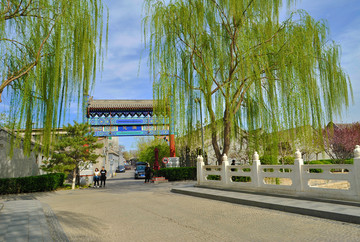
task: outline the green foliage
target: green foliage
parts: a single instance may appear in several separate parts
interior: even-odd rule
[[[323,165],[332,164],[332,162],[328,160],[313,160],[315,161],[310,161],[309,164],[319,164]],[[312,173],[321,173],[324,171],[321,169],[309,169],[309,172]]]
[[[330,161],[332,160],[313,160],[315,161],[310,161],[309,164],[334,164]]]
[[[5,127],[8,123],[8,119],[6,114],[3,112],[1,112],[0,115],[0,128],[1,128]]]
[[[65,173],[53,173],[49,174],[37,176],[24,177],[16,178],[0,178],[0,194],[10,194],[23,193],[38,192],[51,191],[57,189],[58,187],[62,187],[65,179]]]
[[[233,182],[251,182],[251,177],[247,176],[233,176],[232,179]]]
[[[0,103],[1,96],[6,88],[9,101],[10,110],[11,129],[25,129],[24,146],[26,153],[30,151],[30,141],[33,124],[44,129],[42,143],[42,148],[46,155],[50,148],[51,132],[53,128],[58,126],[70,102],[76,100],[81,103],[82,94],[88,94],[95,81],[96,73],[102,62],[104,56],[103,45],[103,5],[101,0],[21,0],[0,1],[0,54],[1,58],[0,79]]]
[[[261,157],[260,156],[260,160],[261,164],[266,165],[274,165],[278,164],[278,160],[276,156],[270,155],[265,155]]]
[[[47,164],[43,168],[44,170],[49,171],[56,171],[67,172],[84,167],[91,163],[95,163],[97,158],[101,155],[94,154],[95,149],[101,148],[104,144],[96,143],[98,138],[93,136],[93,133],[90,133],[90,125],[87,123],[80,123],[74,122],[74,126],[70,125],[64,127],[65,135],[59,137],[54,144],[54,151],[51,158]]]
[[[221,176],[219,175],[208,175],[207,178],[207,180],[221,180]]]
[[[139,139],[137,144],[138,148],[138,157],[139,161],[146,162],[150,164],[150,167],[152,167],[155,161],[155,153],[154,151],[156,147],[159,151],[159,165],[164,167],[164,164],[160,161],[162,161],[163,157],[168,157],[170,156],[170,152],[169,145],[164,141],[160,139],[156,138],[153,138],[149,139]]]
[[[286,157],[281,157],[279,161],[280,161],[281,164],[288,165],[293,165],[295,160],[295,157],[291,156],[284,156]]]
[[[340,47],[329,39],[329,29],[325,20],[315,20],[303,10],[292,12],[284,22],[278,21],[281,8],[285,3],[290,10],[297,0],[282,1],[276,0],[261,1],[245,0],[175,0],[171,1],[153,0],[146,0],[144,9],[146,14],[143,20],[145,44],[149,51],[150,69],[152,73],[154,97],[157,101],[155,109],[156,114],[169,114],[170,110],[175,112],[175,119],[178,135],[183,136],[192,134],[199,120],[197,98],[201,99],[201,104],[206,115],[204,119],[211,130],[211,138],[216,157],[220,162],[222,153],[228,154],[231,139],[236,135],[235,129],[245,129],[256,148],[259,142],[257,133],[267,132],[274,136],[279,136],[279,131],[304,126],[311,126],[318,130],[324,125],[325,119],[331,120],[334,115],[340,115],[343,107],[347,107],[352,94],[350,81],[340,64]],[[170,102],[173,97],[175,103]]]
[[[163,168],[157,171],[156,170],[154,176],[162,176],[169,180],[170,181],[192,180],[196,180],[197,178],[197,172],[196,167],[176,167],[174,168]]]

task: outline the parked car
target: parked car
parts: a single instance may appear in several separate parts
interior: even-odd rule
[[[147,166],[142,165],[138,165],[137,167],[136,165],[135,174],[135,179],[144,178],[145,178],[145,167]]]
[[[141,165],[145,166],[148,164],[145,162],[137,162],[136,161],[135,166],[137,166]]]
[[[121,173],[125,172],[126,168],[125,170],[125,166],[121,165],[117,167],[119,168],[116,169],[116,173]]]

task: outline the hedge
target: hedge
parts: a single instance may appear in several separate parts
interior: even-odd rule
[[[39,192],[50,191],[54,190],[59,187],[63,186],[65,178],[65,173],[53,173],[51,174],[42,175],[36,176],[25,177],[13,178],[0,178],[0,194],[13,194],[22,193]]]
[[[174,168],[163,168],[159,170],[154,173],[155,176],[162,176],[169,180],[170,181],[191,180],[196,180],[197,178],[197,172],[196,167],[176,167]]]

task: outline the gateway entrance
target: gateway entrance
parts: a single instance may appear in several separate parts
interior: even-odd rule
[[[94,132],[94,136],[101,137],[141,136],[160,136],[169,137],[170,143],[170,156],[175,158],[175,141],[173,129],[167,117],[154,117],[153,110],[153,100],[94,100],[91,96],[87,102],[86,113],[86,118],[91,127]]]

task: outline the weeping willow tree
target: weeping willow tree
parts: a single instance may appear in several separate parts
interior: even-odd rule
[[[340,47],[329,39],[328,27],[325,20],[317,21],[302,10],[290,11],[295,0],[287,0],[288,16],[284,21],[280,21],[279,16],[283,1],[279,0],[175,0],[171,1],[145,0],[146,15],[143,20],[145,44],[149,51],[149,61],[154,87],[154,96],[157,101],[157,110],[169,113],[168,105],[173,101],[173,110],[176,114],[177,127],[180,135],[189,131],[196,121],[198,107],[194,100],[200,97],[206,116],[206,121],[211,130],[211,140],[216,156],[219,161],[224,153],[228,153],[232,140],[238,128],[246,130],[250,138],[258,129],[274,134],[273,141],[279,140],[275,135],[281,130],[310,125],[315,128],[320,128],[326,120],[331,120],[334,115],[340,115],[342,108],[348,105],[352,92],[349,78],[340,65]]]
[[[0,2],[0,103],[3,97],[6,97],[6,101],[9,106],[11,126],[13,130],[25,128],[25,137],[24,141],[25,151],[29,152],[32,126],[42,127],[44,131],[42,142],[44,151],[48,152],[52,129],[57,126],[70,102],[77,100],[79,105],[83,93],[88,93],[95,80],[96,72],[101,65],[103,58],[103,16],[104,10],[102,0],[5,0]]]

